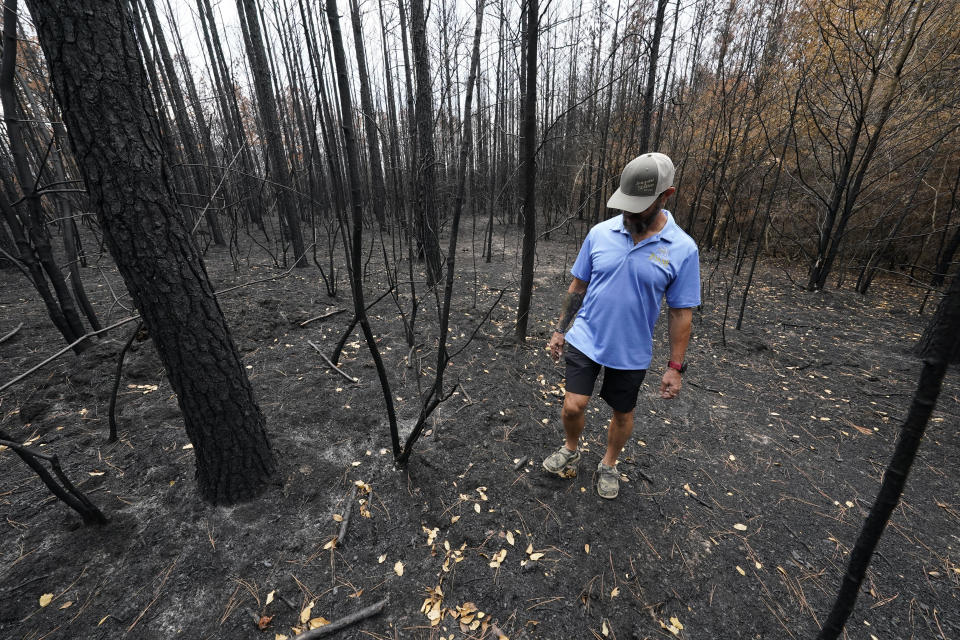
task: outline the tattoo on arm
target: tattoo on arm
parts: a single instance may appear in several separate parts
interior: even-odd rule
[[[577,292],[568,292],[563,302],[561,319],[555,330],[561,333],[565,333],[567,329],[575,317],[581,306],[584,299],[584,294]]]

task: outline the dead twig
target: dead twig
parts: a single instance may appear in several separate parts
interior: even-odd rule
[[[386,598],[378,602],[352,614],[331,623],[315,629],[310,630],[295,636],[293,640],[311,640],[333,634],[341,629],[360,621],[378,614],[384,609],[388,602]]]
[[[166,570],[163,575],[162,579],[155,593],[154,597],[140,613],[127,629],[127,633],[133,630],[146,613],[159,598],[167,581],[179,558],[176,559]]]
[[[655,484],[652,478],[651,478],[641,470],[638,468],[636,468],[635,471],[640,477],[650,484],[653,485]]]
[[[709,392],[720,394],[722,395],[721,391],[707,386],[698,384],[692,381],[688,380],[684,382],[696,388],[702,389]]]
[[[299,327],[303,327],[308,324],[317,320],[321,320],[336,315],[345,311],[344,309],[336,309],[321,315],[310,318],[299,323]]]
[[[345,512],[337,538],[336,545],[337,547],[341,546],[344,540],[348,527],[352,511],[353,504],[355,500],[357,492],[357,485],[353,485],[350,495],[347,502],[347,506]]]
[[[8,340],[14,336],[25,324],[21,322],[21,323],[17,325],[14,329],[2,337],[0,337],[0,344]]]
[[[307,342],[312,346],[331,368],[353,383],[359,383],[359,378],[354,378],[338,367],[324,354],[316,344],[309,340]]]

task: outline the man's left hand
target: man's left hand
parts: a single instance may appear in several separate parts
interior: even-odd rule
[[[678,395],[682,386],[682,378],[680,373],[676,370],[672,368],[667,368],[663,375],[660,387],[660,397],[663,399],[672,399]]]

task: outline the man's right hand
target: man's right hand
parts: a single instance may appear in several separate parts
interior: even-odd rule
[[[551,356],[555,362],[559,362],[560,356],[562,355],[565,342],[565,338],[563,333],[555,331],[552,336],[548,344],[548,348]]]

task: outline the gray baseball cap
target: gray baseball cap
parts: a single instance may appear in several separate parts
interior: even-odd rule
[[[619,187],[607,202],[607,207],[634,213],[643,212],[653,204],[661,193],[673,185],[675,174],[674,165],[669,157],[661,153],[648,153],[635,158],[627,164],[622,173]]]

